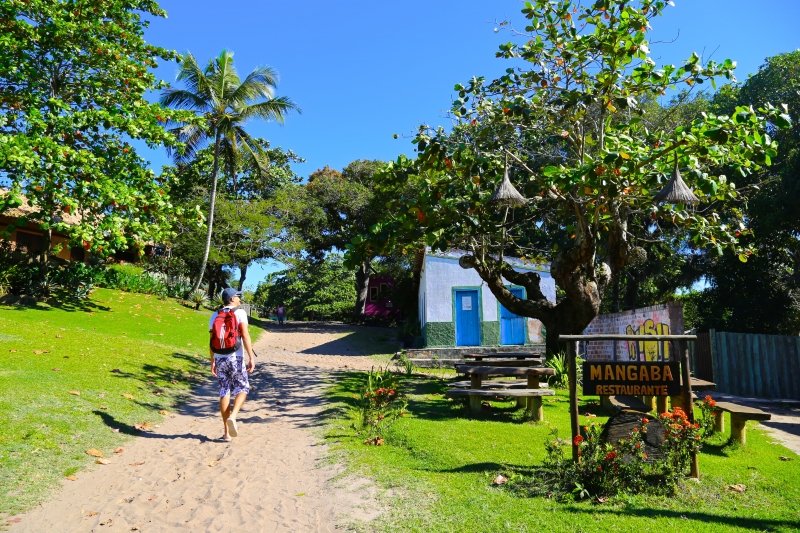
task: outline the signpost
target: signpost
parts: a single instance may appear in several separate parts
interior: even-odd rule
[[[696,335],[634,335],[612,334],[594,334],[590,335],[560,335],[558,340],[567,342],[568,352],[568,367],[570,402],[570,412],[572,435],[572,455],[574,462],[579,460],[578,445],[576,438],[579,434],[579,424],[577,400],[576,365],[577,349],[578,342],[609,341],[655,341],[666,342],[677,341],[679,345],[679,361],[646,363],[642,362],[589,361],[584,363],[583,370],[584,389],[583,394],[602,395],[658,396],[663,397],[680,394],[689,422],[694,422],[691,395],[691,388],[687,341],[696,341]],[[691,458],[691,476],[695,478],[699,477],[699,468],[695,452]]]

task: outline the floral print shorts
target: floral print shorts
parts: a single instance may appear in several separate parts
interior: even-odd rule
[[[221,356],[217,355],[215,358],[220,398],[229,395],[235,396],[242,392],[247,393],[250,389],[249,381],[244,362],[244,358],[233,355],[229,356]]]

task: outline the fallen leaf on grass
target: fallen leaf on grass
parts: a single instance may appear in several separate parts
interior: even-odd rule
[[[121,396],[124,398],[131,400],[134,400],[135,398],[132,394],[128,393],[123,393]]]
[[[781,461],[790,461],[791,459],[790,457],[784,456],[780,456],[779,459]]]
[[[492,484],[496,486],[505,484],[508,480],[505,476],[501,475],[497,475],[494,479],[492,483]]]
[[[104,457],[104,456],[103,452],[97,449],[92,448],[85,450],[85,453],[91,456],[96,457]]]
[[[106,405],[103,405],[99,406],[99,409],[103,410],[107,410],[108,408],[108,406]]]
[[[66,476],[66,479],[71,481],[75,481],[77,480],[77,476],[73,475],[68,475],[70,476]]]
[[[62,369],[55,367],[57,368],[52,368],[51,370],[55,372],[60,372],[61,370]]]
[[[110,370],[111,373],[120,373],[122,372],[119,368],[115,368]]]
[[[70,393],[68,394],[79,396],[81,395],[81,392],[77,390],[71,390],[67,392]]]
[[[122,447],[117,447],[114,451],[115,454],[120,454],[124,452],[124,448]]]
[[[159,414],[163,416],[167,416],[169,414],[167,410],[161,410],[160,409]]]
[[[138,423],[134,425],[134,428],[140,431],[151,431],[153,427],[151,426],[153,425],[148,422],[141,422],[143,423]]]
[[[33,353],[37,355],[41,355],[43,354],[50,353],[49,350],[33,350]]]
[[[216,460],[212,460],[208,462],[208,466],[211,467],[215,467],[218,463],[218,461]]]
[[[742,484],[733,484],[728,486],[728,489],[735,492],[740,493],[744,493],[746,490],[746,486]]]
[[[95,463],[97,464],[106,465],[111,464],[111,461],[107,459],[101,458],[97,459],[96,459]]]
[[[145,461],[137,461],[139,462],[130,463],[129,466],[141,466],[145,464]]]
[[[14,353],[18,351],[17,349],[9,349],[9,350],[10,353]]]

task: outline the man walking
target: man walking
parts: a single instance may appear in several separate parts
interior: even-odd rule
[[[239,308],[242,293],[232,288],[225,288],[221,295],[224,306],[212,315],[209,324],[209,330],[212,336],[219,334],[219,330],[225,331],[220,325],[229,312],[233,317],[235,345],[230,349],[213,348],[221,343],[212,338],[210,349],[211,372],[219,381],[219,406],[224,428],[222,440],[228,442],[239,434],[236,419],[250,389],[248,374],[254,370],[254,354],[249,333],[247,315],[244,310]],[[247,366],[244,365],[244,355],[246,351],[248,359]],[[231,395],[234,396],[231,404]]]

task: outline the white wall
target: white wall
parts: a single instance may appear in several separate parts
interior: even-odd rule
[[[482,321],[495,321],[499,320],[497,300],[474,269],[463,269],[458,264],[458,258],[463,254],[457,253],[450,253],[445,256],[425,255],[420,282],[420,295],[419,300],[421,325],[430,322],[452,322],[453,316],[452,287],[480,287],[480,295],[482,306]],[[548,299],[555,302],[555,284],[546,267],[529,265],[513,260],[508,261],[518,272],[537,271],[541,277],[541,289]],[[421,309],[424,304],[427,309]]]

